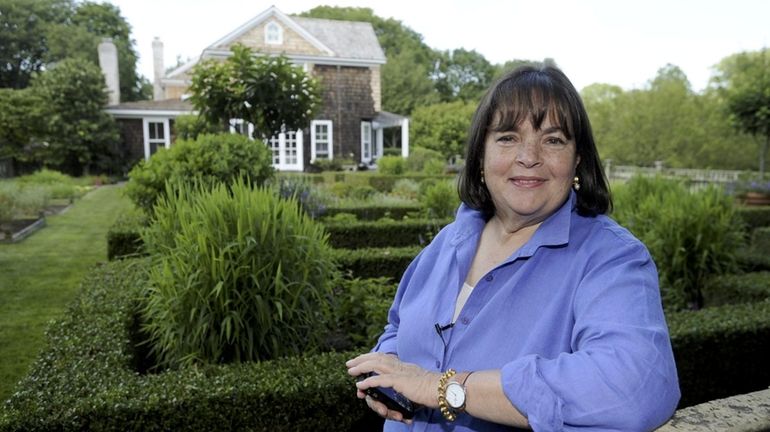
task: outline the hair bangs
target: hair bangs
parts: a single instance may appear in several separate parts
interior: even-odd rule
[[[575,132],[571,105],[568,100],[568,95],[560,95],[549,80],[543,78],[534,73],[519,76],[519,79],[504,81],[494,91],[491,102],[492,114],[487,130],[493,132],[499,132],[510,131],[518,129],[524,121],[531,121],[532,126],[539,131],[547,118],[553,126],[559,127],[568,139],[573,139]]]

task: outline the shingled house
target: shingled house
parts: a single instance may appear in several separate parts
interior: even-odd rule
[[[192,69],[198,62],[208,59],[225,59],[232,54],[230,48],[238,42],[261,54],[283,55],[322,83],[322,106],[309,126],[303,130],[292,131],[270,138],[267,143],[273,153],[273,166],[279,170],[304,171],[313,160],[339,158],[352,159],[357,163],[371,164],[383,155],[383,129],[400,127],[400,152],[404,157],[409,153],[408,118],[381,110],[380,70],[386,59],[370,23],[296,17],[286,15],[273,6],[204,49],[198,58],[168,73],[164,72],[162,43],[157,39],[153,42],[154,60],[154,100],[109,105],[107,109],[119,122],[129,159],[136,160],[149,158],[158,148],[174,145],[174,120],[178,115],[194,113],[193,107],[187,99]],[[252,135],[253,128],[237,119],[231,119],[231,132]],[[107,52],[101,63],[110,84],[110,60]]]

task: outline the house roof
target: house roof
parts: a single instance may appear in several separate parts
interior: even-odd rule
[[[161,116],[175,116],[196,113],[190,100],[170,99],[165,100],[149,100],[130,102],[126,102],[116,105],[109,106],[104,110],[117,118],[132,118],[147,117],[148,115]]]
[[[300,62],[362,66],[384,64],[386,59],[371,23],[299,17],[286,15],[273,6],[205,48],[201,56],[166,74],[165,80],[189,80],[189,70],[203,58],[228,56],[231,54],[229,46],[241,37],[269,20],[277,20],[293,30],[319,52],[306,54],[286,53],[287,58]]]
[[[335,57],[355,59],[363,59],[385,61],[385,55],[379,43],[371,23],[298,17],[292,17],[292,19],[314,36],[332,51]]]

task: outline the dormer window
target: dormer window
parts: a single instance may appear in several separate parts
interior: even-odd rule
[[[275,21],[271,21],[266,25],[265,30],[265,42],[268,44],[282,44],[283,34],[282,28]]]

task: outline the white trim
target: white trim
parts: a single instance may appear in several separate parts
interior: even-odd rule
[[[143,140],[145,161],[149,159],[151,155],[150,152],[150,138],[149,129],[150,123],[159,123],[163,124],[164,134],[162,143],[164,148],[170,148],[170,118],[150,118],[146,117],[142,119],[143,121]]]
[[[326,139],[328,151],[327,159],[332,160],[333,158],[333,122],[330,120],[312,120],[310,128],[311,134],[311,142],[310,146],[311,152],[311,162],[314,162],[318,158],[317,143],[317,133],[316,126],[326,126],[327,130],[327,139]]]
[[[409,156],[409,118],[404,118],[401,123],[401,144],[402,156],[406,158]]]
[[[197,111],[165,110],[152,110],[130,109],[114,109],[108,108],[104,111],[112,115],[117,118],[153,118],[153,119],[166,117],[173,118],[182,115],[194,115],[198,113]]]
[[[329,56],[295,55],[283,53],[259,53],[259,55],[268,55],[276,57],[281,55],[287,58],[293,63],[298,65],[304,62],[316,64],[365,67],[375,65],[381,65],[386,63],[386,59],[365,59],[345,58]],[[228,57],[232,55],[232,51],[219,49],[206,49],[203,56],[212,57]]]
[[[274,168],[280,171],[303,171],[304,168],[303,133],[301,129],[293,132],[296,146],[295,153],[296,160],[292,163],[289,159],[289,155],[290,148],[288,147],[289,139],[288,134],[283,132],[275,136],[266,139],[265,143],[271,151],[271,161]],[[272,147],[277,144],[276,148]]]
[[[208,47],[213,47],[230,44],[240,36],[258,25],[270,17],[273,16],[284,23],[288,27],[292,29],[317,48],[322,51],[326,52],[330,55],[335,54],[332,50],[300,26],[288,16],[283,13],[274,6],[271,6],[270,8],[253,18],[222,38],[213,43]]]
[[[193,59],[171,71],[165,74],[163,78],[169,78],[181,73],[185,72],[193,67],[199,62],[201,57]]]
[[[375,137],[376,135],[375,144],[375,155],[377,160],[383,157],[383,149],[384,135],[383,130],[384,129],[380,128],[375,130]]]
[[[361,121],[361,162],[368,163],[372,161],[373,154],[372,123],[369,121]]]
[[[229,132],[233,134],[237,134],[247,136],[250,140],[254,140],[254,127],[253,123],[246,122],[242,119],[229,119]],[[241,126],[241,130],[245,122],[247,126],[246,131],[248,132],[245,135],[240,132],[236,130],[236,126]]]
[[[278,24],[275,20],[271,20],[265,25],[264,32],[264,40],[265,44],[270,45],[283,45],[283,27]],[[276,35],[276,40],[271,40],[271,27],[275,29]]]

